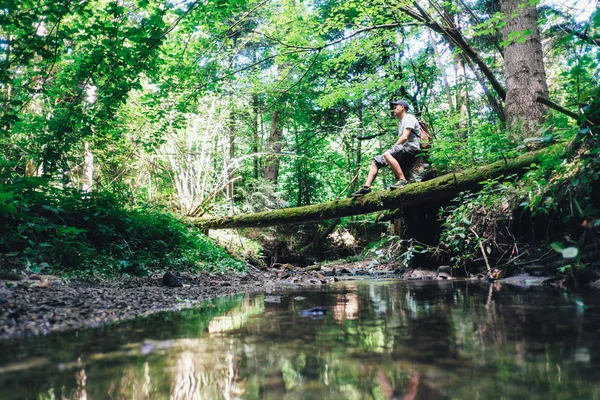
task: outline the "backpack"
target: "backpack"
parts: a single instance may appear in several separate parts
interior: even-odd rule
[[[421,144],[420,142],[421,149],[427,149],[431,146],[432,138],[429,132],[429,128],[428,124],[424,121],[423,120],[419,120],[418,122],[420,126],[421,134]]]

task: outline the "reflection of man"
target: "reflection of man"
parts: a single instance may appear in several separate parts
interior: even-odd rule
[[[408,157],[414,156],[420,149],[421,132],[420,125],[417,119],[414,115],[408,113],[409,109],[409,104],[404,100],[399,100],[390,102],[392,109],[393,115],[400,120],[398,127],[398,133],[399,137],[396,143],[381,156],[374,157],[369,172],[365,185],[360,189],[352,194],[352,196],[359,196],[372,192],[371,185],[378,173],[380,168],[389,165],[398,179],[398,181],[390,187],[393,189],[402,187],[408,184],[405,176],[400,166],[400,162]]]
[[[377,375],[377,379],[379,383],[381,392],[386,399],[403,400],[414,400],[418,390],[420,376],[418,372],[414,371],[411,375],[408,382],[407,388],[403,394],[400,393],[394,389],[391,383],[381,368],[378,368]]]

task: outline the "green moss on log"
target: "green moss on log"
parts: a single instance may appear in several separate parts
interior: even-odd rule
[[[193,223],[201,229],[219,229],[249,227],[263,227],[290,224],[295,224],[326,220],[342,217],[362,214],[420,204],[443,204],[455,197],[461,192],[467,190],[477,190],[481,186],[480,182],[501,176],[521,173],[532,164],[538,162],[542,154],[550,151],[564,149],[563,145],[558,144],[546,149],[524,154],[511,160],[501,161],[482,167],[469,169],[462,172],[453,173],[441,176],[425,182],[411,184],[401,189],[379,191],[361,197],[349,198],[314,205],[227,217],[204,219],[194,219]]]

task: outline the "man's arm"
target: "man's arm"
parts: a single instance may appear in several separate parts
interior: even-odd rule
[[[408,139],[412,131],[412,128],[405,128],[402,134],[399,138],[395,145],[400,145],[406,142]]]

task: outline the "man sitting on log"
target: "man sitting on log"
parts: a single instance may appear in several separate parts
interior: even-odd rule
[[[409,109],[409,104],[404,100],[390,101],[390,107],[392,107],[393,116],[400,119],[398,126],[398,132],[399,138],[395,144],[381,156],[374,157],[370,167],[369,173],[364,186],[360,189],[352,194],[352,196],[360,196],[372,192],[371,185],[378,173],[380,168],[389,165],[396,176],[398,180],[389,188],[393,189],[400,188],[408,184],[404,173],[399,163],[410,157],[414,157],[420,150],[421,132],[420,124],[415,116],[408,113]]]

